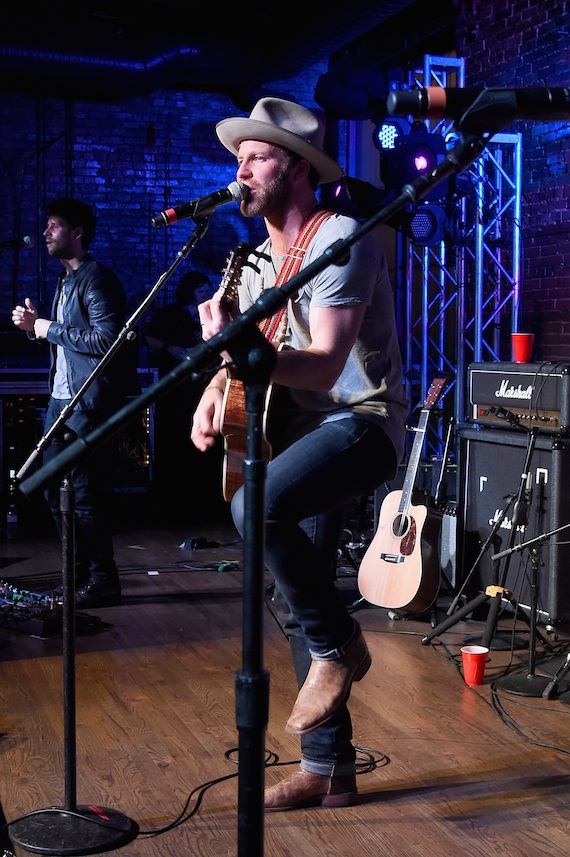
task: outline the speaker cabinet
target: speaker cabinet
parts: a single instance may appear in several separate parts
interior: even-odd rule
[[[537,552],[538,567],[537,582],[538,620],[553,626],[570,618],[570,439],[536,436],[528,470],[532,491],[527,526],[517,527],[513,542],[511,538],[515,508],[514,500],[503,516],[511,494],[516,502],[525,469],[529,437],[526,433],[486,429],[459,428],[458,577],[468,599],[484,591],[488,585],[496,583],[507,587],[521,606],[528,607],[530,603],[533,551]],[[492,560],[494,555],[549,533],[548,537],[512,553],[509,559]],[[557,533],[551,532],[569,525]]]

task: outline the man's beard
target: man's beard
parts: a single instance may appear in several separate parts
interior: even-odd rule
[[[288,171],[288,165],[283,165],[279,172],[269,184],[263,189],[256,192],[255,200],[247,199],[241,203],[242,213],[246,216],[250,217],[262,215],[267,216],[273,211],[282,207],[290,201],[290,185],[286,179]]]

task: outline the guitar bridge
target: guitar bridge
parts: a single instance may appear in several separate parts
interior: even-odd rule
[[[400,563],[404,561],[405,557],[401,555],[398,555],[383,553],[380,554],[381,559],[387,562],[396,563]]]

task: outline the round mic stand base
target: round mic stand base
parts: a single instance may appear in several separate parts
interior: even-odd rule
[[[497,680],[496,684],[499,689],[511,694],[534,698],[538,698],[542,696],[546,688],[550,682],[550,678],[534,674],[528,674],[523,676],[519,675],[515,675],[505,676]]]
[[[60,489],[60,505],[62,528],[63,600],[63,623],[62,632],[63,648],[65,797],[63,807],[50,807],[28,813],[9,824],[10,840],[28,851],[56,856],[97,854],[120,847],[134,840],[139,830],[137,823],[114,810],[94,805],[76,805],[75,665],[75,586],[74,575],[75,539],[75,492],[71,478],[65,476]]]
[[[72,811],[57,806],[33,812],[10,824],[10,837],[12,842],[31,852],[61,856],[70,855],[85,855],[106,852],[130,843],[138,836],[139,826],[130,818],[109,808],[84,805]]]
[[[542,697],[547,688],[551,683],[551,678],[535,674],[535,664],[537,629],[537,616],[538,566],[538,552],[536,548],[530,550],[532,570],[530,593],[530,613],[529,624],[530,628],[529,651],[529,663],[526,675],[507,675],[496,680],[496,687],[508,693],[533,698]]]

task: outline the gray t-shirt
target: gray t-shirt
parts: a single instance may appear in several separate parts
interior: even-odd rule
[[[354,414],[379,424],[392,441],[399,461],[403,455],[408,407],[404,391],[401,355],[396,329],[393,292],[382,247],[377,237],[370,232],[350,246],[350,259],[344,266],[330,265],[310,279],[287,303],[287,330],[284,346],[299,350],[310,346],[309,311],[311,307],[354,305],[364,302],[367,306],[360,332],[341,374],[332,389],[327,392],[289,388],[293,420],[306,431],[322,422]],[[273,287],[283,259],[272,256],[270,243],[268,239],[255,249],[269,258],[250,256],[260,273],[248,265],[244,266],[238,290],[239,310],[244,311],[258,298],[262,290]],[[335,213],[323,223],[307,249],[300,270],[322,256],[323,252],[335,242],[350,236],[359,224],[349,217]]]
[[[72,398],[67,378],[67,367],[64,347],[57,345],[55,355],[55,370],[51,395],[54,399],[61,400],[67,400]],[[61,281],[58,301],[56,311],[56,321],[60,323],[64,322],[64,305],[66,298],[66,283],[72,279],[68,273]]]

